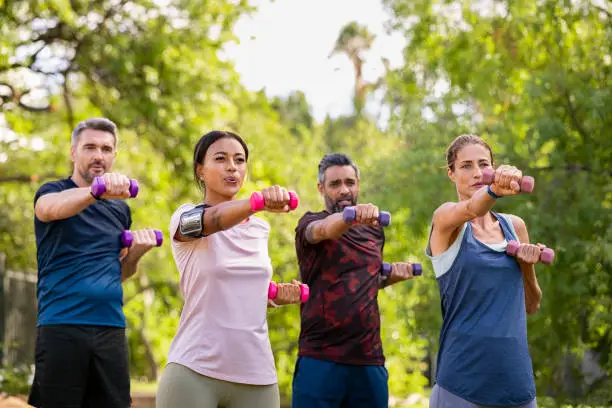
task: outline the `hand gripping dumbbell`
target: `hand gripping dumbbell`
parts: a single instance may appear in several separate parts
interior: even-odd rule
[[[356,211],[354,207],[345,207],[343,211],[343,220],[347,223],[354,223],[356,219]],[[390,224],[391,216],[389,212],[383,211],[379,211],[378,221],[381,226],[387,226]]]
[[[258,191],[251,193],[250,199],[251,209],[254,211],[259,211],[265,208],[265,201],[262,193]],[[291,211],[298,207],[299,200],[297,195],[294,191],[289,191],[289,207]]]
[[[123,247],[131,247],[133,242],[133,234],[132,232],[128,230],[124,230],[121,234],[121,243]],[[154,231],[156,238],[156,246],[158,247],[162,245],[163,241],[163,235],[161,231],[159,230],[154,230]]]
[[[383,261],[381,268],[381,272],[384,277],[388,277],[390,274],[392,270],[392,266],[390,263],[384,262]],[[419,263],[412,263],[412,270],[413,276],[421,276],[422,274],[422,265]]]
[[[535,180],[532,176],[523,176],[519,183],[521,192],[530,193],[534,190]],[[485,168],[482,172],[482,183],[487,185],[491,185],[495,179],[495,174],[493,170],[489,168]]]
[[[554,260],[555,255],[554,251],[550,248],[546,248],[541,251],[540,257],[540,261],[545,264],[551,264]],[[511,256],[515,256],[518,252],[520,245],[516,240],[510,240],[507,245],[506,253]]]
[[[268,294],[268,299],[272,299],[272,300],[276,299],[278,292],[278,286],[275,282],[271,281],[269,285]],[[301,290],[300,298],[300,302],[303,303],[307,301],[309,297],[309,289],[308,285],[302,283],[301,285],[300,283],[300,292]]]
[[[91,188],[91,192],[97,197],[102,196],[106,191],[104,179],[102,176],[96,176],[93,181]],[[139,191],[139,187],[137,181],[134,179],[130,179],[130,183],[129,190],[131,199],[132,198],[136,197]]]

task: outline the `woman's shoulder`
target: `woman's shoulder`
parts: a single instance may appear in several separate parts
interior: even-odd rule
[[[498,213],[496,214],[500,216],[513,226],[515,230],[520,231],[526,230],[526,224],[522,218],[516,215],[507,213]]]
[[[270,225],[265,219],[255,216],[250,216],[248,220],[247,224],[251,224],[266,229],[268,232],[270,229]]]
[[[201,203],[197,204],[189,203],[183,203],[173,212],[173,216],[179,215],[187,211],[189,211],[197,207],[201,207],[204,208],[209,207],[206,205]]]

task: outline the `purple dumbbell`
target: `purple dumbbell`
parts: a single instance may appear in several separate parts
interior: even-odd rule
[[[356,219],[356,211],[354,207],[346,207],[343,211],[343,220],[347,223],[354,223]],[[390,224],[391,216],[389,212],[383,211],[379,211],[379,215],[378,220],[381,226],[387,226]]]
[[[98,176],[93,179],[91,189],[92,193],[97,197],[102,196],[106,191],[104,180],[103,176]],[[136,197],[139,191],[139,187],[137,181],[134,179],[130,179],[130,188],[129,186],[130,197],[132,198]]]
[[[540,257],[540,261],[545,264],[552,264],[554,260],[555,256],[554,250],[550,248],[546,248],[541,251]],[[518,252],[520,245],[516,240],[510,240],[507,245],[506,253],[511,256],[515,256]]]
[[[121,242],[123,247],[131,247],[131,246],[133,242],[133,236],[132,232],[128,230],[124,230],[121,234]],[[156,246],[161,246],[163,242],[163,235],[161,231],[159,230],[154,230],[156,238]]]
[[[530,176],[523,176],[519,183],[521,191],[527,193],[532,193],[535,183],[535,179]],[[493,170],[489,168],[485,168],[482,172],[482,183],[486,185],[491,185],[495,178],[495,174]]]
[[[386,262],[383,262],[381,270],[382,275],[386,277],[390,275],[392,268],[391,264]],[[419,263],[413,263],[411,264],[412,266],[413,276],[421,276],[422,274],[422,265]]]

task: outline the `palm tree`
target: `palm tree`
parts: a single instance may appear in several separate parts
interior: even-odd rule
[[[356,115],[360,115],[364,106],[368,91],[369,85],[363,78],[363,68],[364,60],[363,53],[371,48],[374,40],[375,36],[368,31],[367,27],[361,25],[356,22],[351,22],[342,29],[336,41],[335,46],[330,55],[330,57],[336,54],[345,54],[351,61],[355,69],[354,107]]]

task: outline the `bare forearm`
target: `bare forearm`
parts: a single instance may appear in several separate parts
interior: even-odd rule
[[[251,208],[250,200],[237,200],[224,203],[204,209],[200,208],[195,208],[182,214],[179,223],[179,227],[175,233],[174,239],[182,242],[186,242],[201,238],[232,227],[243,221],[255,212]]]
[[[482,188],[475,193],[473,195],[467,202],[467,214],[470,218],[468,220],[486,215],[491,209],[494,205],[497,200],[488,193],[486,188]]]
[[[335,213],[322,220],[313,222],[307,227],[306,234],[306,238],[310,244],[314,244],[326,240],[338,239],[352,226],[344,221],[342,213]]]
[[[208,235],[231,228],[243,221],[250,216],[254,214],[249,200],[237,200],[220,204],[205,210],[203,217],[203,234]]]
[[[89,186],[82,188],[76,188],[67,190],[57,193],[53,193],[47,194],[39,198],[35,208],[36,216],[41,222],[49,222],[69,218],[79,213],[92,204],[96,202],[95,198],[91,195]]]
[[[143,254],[138,254],[134,252],[129,252],[128,254],[122,262],[121,275],[121,281],[123,282],[130,278],[137,273],[138,269],[138,263]]]
[[[531,315],[537,312],[539,309],[542,297],[542,292],[539,286],[533,265],[521,265],[521,269],[527,269],[523,273],[523,277],[525,297],[525,303],[527,314]]]

